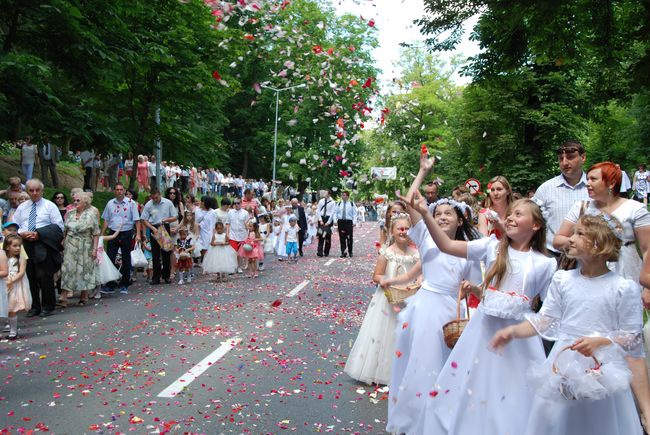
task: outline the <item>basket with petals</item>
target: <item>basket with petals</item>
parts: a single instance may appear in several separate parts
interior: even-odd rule
[[[461,292],[459,288],[457,300],[457,315],[456,319],[446,323],[443,327],[443,334],[446,345],[451,349],[454,347],[468,323],[470,319],[469,305],[467,303],[467,296],[465,296],[466,318],[462,319],[460,314],[461,312]]]
[[[387,299],[390,304],[395,305],[403,303],[405,299],[409,297],[414,295],[419,289],[421,285],[412,283],[407,285],[395,285],[384,288],[384,293]],[[401,265],[396,268],[396,276],[400,266],[404,271],[406,273],[405,267]]]

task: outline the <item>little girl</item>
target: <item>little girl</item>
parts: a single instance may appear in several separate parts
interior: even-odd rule
[[[186,227],[180,227],[178,231],[178,237],[175,248],[175,253],[177,260],[177,269],[179,277],[178,285],[182,285],[185,283],[191,283],[191,277],[190,272],[193,266],[192,254],[195,248],[194,243],[194,239],[188,235],[189,232]]]
[[[271,236],[272,230],[271,224],[269,222],[269,218],[267,214],[263,214],[258,216],[260,222],[259,227],[260,234],[262,238],[262,248],[265,255],[273,252],[273,248]],[[264,270],[264,264],[263,260],[259,262],[259,270],[262,271]]]
[[[601,214],[586,214],[578,220],[569,242],[567,255],[578,260],[580,268],[568,271],[560,270],[555,273],[546,299],[539,313],[526,315],[526,321],[497,331],[492,341],[493,347],[502,349],[514,338],[524,338],[538,335],[557,342],[545,362],[531,370],[531,383],[536,392],[525,434],[543,433],[551,435],[568,434],[643,434],[630,387],[631,374],[625,359],[626,354],[641,359],[644,355],[642,333],[642,306],[640,298],[640,287],[636,282],[621,277],[608,269],[607,261],[617,261],[622,244],[622,228],[615,218]]]
[[[150,230],[147,228],[147,233],[142,240],[142,249],[145,257],[148,263],[144,271],[145,276],[148,281],[152,279],[153,270],[152,259],[151,245],[149,235]]]
[[[318,228],[318,217],[316,213],[317,209],[316,205],[312,205],[310,209],[310,213],[307,220],[308,224],[307,234],[310,241],[310,243],[315,241],[316,239]]]
[[[7,339],[12,340],[17,339],[17,313],[21,311],[27,311],[31,309],[32,302],[29,283],[26,274],[26,259],[20,255],[22,244],[22,240],[20,236],[14,235],[10,235],[5,239],[4,246],[4,250],[8,259],[8,275],[6,279],[6,287],[8,294],[8,313],[10,329]]]
[[[283,234],[283,227],[281,219],[276,216],[273,220],[273,231],[271,236],[273,241],[273,247],[275,255],[281,259],[286,255],[286,249]]]
[[[481,288],[464,282],[461,295],[470,291],[482,297],[482,301],[451,353],[438,378],[435,389],[427,393],[428,401],[414,432],[425,433],[464,435],[475,434],[477,430],[486,435],[521,434],[525,428],[533,394],[526,383],[526,370],[531,363],[544,361],[545,356],[540,337],[522,340],[499,356],[487,348],[490,340],[498,329],[520,322],[527,313],[531,313],[531,301],[538,295],[543,296],[556,269],[556,260],[545,255],[545,222],[538,206],[527,198],[513,202],[506,213],[504,236],[500,242],[495,236],[471,241],[453,240],[443,231],[425,207],[411,196],[408,201],[421,214],[434,241],[441,251],[451,255],[475,261],[484,261],[487,271]]]
[[[211,242],[203,261],[202,266],[204,274],[216,273],[216,281],[226,281],[229,273],[234,273],[237,269],[237,254],[230,244],[227,236],[225,232],[225,226],[223,222],[217,221],[215,225]]]
[[[361,328],[346,362],[344,372],[352,378],[368,384],[381,384],[386,386],[389,382],[395,349],[394,344],[394,339],[397,322],[397,314],[387,299],[382,288],[378,285],[365,314]],[[419,268],[419,258],[417,250],[410,246],[410,242],[407,232],[410,228],[410,222],[408,216],[404,214],[392,220],[389,232],[391,241],[389,245],[381,249],[373,275],[373,281],[378,284],[400,274],[407,273],[414,267]]]
[[[248,235],[247,239],[242,244],[238,252],[238,256],[244,258],[248,258],[248,270],[251,277],[258,277],[257,265],[258,261],[262,261],[264,259],[264,255],[262,243],[262,238],[259,231],[259,224],[252,220],[247,223]]]

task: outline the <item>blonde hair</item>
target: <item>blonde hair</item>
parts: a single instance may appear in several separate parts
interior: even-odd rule
[[[85,205],[86,208],[89,208],[91,204],[92,200],[92,196],[87,192],[79,192],[75,194],[79,199],[81,203]]]
[[[533,236],[530,242],[530,248],[545,255],[548,255],[546,247],[546,223],[544,219],[540,208],[536,203],[529,199],[521,199],[511,203],[505,216],[510,216],[513,209],[521,205],[526,205],[531,213],[534,223],[540,227]],[[496,259],[488,271],[486,272],[483,284],[484,289],[492,284],[498,290],[507,272],[507,268],[509,260],[508,252],[508,248],[512,240],[504,234],[498,246]]]
[[[394,226],[395,226],[396,222],[400,221],[404,221],[408,222],[410,228],[411,222],[410,217],[408,214],[404,213],[400,213],[392,218],[390,223],[390,227],[388,228],[388,232],[387,245],[389,246],[393,244],[394,243],[394,239],[392,234]]]
[[[512,188],[510,184],[507,179],[503,176],[497,175],[490,180],[488,184],[490,186],[495,183],[498,182],[502,184],[507,192],[506,202],[509,207],[513,202],[513,195]],[[491,208],[493,204],[489,191],[485,199],[484,204],[484,208]]]
[[[614,226],[618,231],[622,232],[622,227],[619,221],[615,218],[611,216],[607,216],[609,223],[600,215],[584,215],[577,221],[576,226],[580,225],[584,227],[585,233],[585,237],[591,245],[593,255],[597,257],[602,257],[607,261],[618,261],[619,256],[622,245],[622,241],[616,235],[610,225]]]

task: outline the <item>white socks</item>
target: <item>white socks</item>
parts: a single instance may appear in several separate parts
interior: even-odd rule
[[[15,317],[10,317],[8,318],[8,322],[10,326],[10,330],[9,335],[12,336],[17,335],[17,323],[18,319],[17,316],[13,316]]]

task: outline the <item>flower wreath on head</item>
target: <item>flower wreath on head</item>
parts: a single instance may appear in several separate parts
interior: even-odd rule
[[[468,211],[472,217],[472,209],[467,204],[463,202],[459,202],[449,198],[442,198],[431,204],[430,204],[428,209],[430,214],[434,215],[436,208],[440,205],[449,205],[453,207],[459,211],[464,217],[467,210]]]
[[[601,211],[601,210],[590,208],[584,211],[584,215],[587,216],[599,217],[604,221],[613,233],[619,240],[623,241],[623,230],[619,221],[614,217]]]

